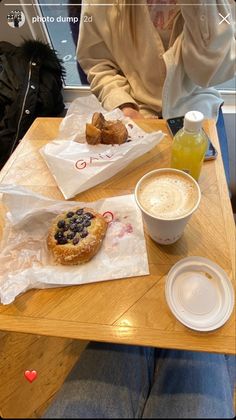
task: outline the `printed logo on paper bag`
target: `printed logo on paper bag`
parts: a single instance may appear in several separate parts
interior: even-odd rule
[[[114,154],[109,155],[107,154],[105,155],[99,154],[98,157],[89,157],[89,158],[85,160],[83,159],[79,159],[79,160],[75,162],[75,166],[77,170],[85,169],[88,165],[92,165],[94,160],[107,160],[111,159],[114,155]]]

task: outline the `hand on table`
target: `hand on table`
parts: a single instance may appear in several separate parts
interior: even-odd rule
[[[123,106],[122,111],[124,115],[124,116],[129,117],[132,119],[143,119],[145,118],[140,112],[135,109],[131,107],[124,107]]]
[[[124,104],[120,106],[120,108],[122,111],[124,115],[124,116],[128,117],[132,119],[142,119],[151,118],[158,119],[158,116],[156,115],[150,116],[146,116],[146,117],[142,114],[140,112],[133,104]]]

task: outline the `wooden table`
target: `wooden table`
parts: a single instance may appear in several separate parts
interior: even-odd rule
[[[220,153],[217,160],[205,163],[200,180],[202,195],[200,207],[193,216],[185,231],[184,236],[175,244],[168,246],[162,246],[155,243],[146,235],[146,239],[150,269],[150,275],[146,276],[63,288],[30,291],[16,298],[15,302],[7,306],[0,305],[0,330],[37,334],[48,336],[154,346],[161,347],[216,352],[235,353],[235,312],[224,326],[218,330],[207,333],[193,331],[184,326],[172,315],[165,300],[164,289],[166,276],[172,265],[184,257],[194,255],[207,257],[224,267],[232,282],[235,271],[235,228]],[[0,179],[0,183],[16,183],[49,197],[63,199],[61,194],[38,151],[42,146],[56,137],[61,119],[39,118],[34,123],[2,171]],[[151,151],[131,164],[121,172],[102,184],[76,196],[76,200],[91,201],[110,196],[133,193],[135,184],[144,174],[152,169],[169,166],[171,140],[164,120],[145,120],[136,122],[147,131],[162,129],[167,135],[163,141]],[[214,121],[205,121],[205,128],[219,152],[219,147]],[[4,221],[2,210],[1,223],[2,228]]]

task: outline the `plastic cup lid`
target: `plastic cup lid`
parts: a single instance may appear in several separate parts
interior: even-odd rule
[[[227,275],[223,269],[212,261],[202,257],[188,257],[176,263],[168,273],[165,289],[166,299],[170,309],[177,319],[189,328],[200,331],[210,331],[221,327],[228,319],[233,311],[234,303],[234,289]]]

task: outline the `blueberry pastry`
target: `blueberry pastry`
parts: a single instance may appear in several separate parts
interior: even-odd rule
[[[56,261],[65,265],[73,265],[85,263],[91,259],[98,251],[101,245],[107,229],[107,223],[104,217],[90,208],[73,208],[72,210],[64,212],[55,218],[49,230],[47,241],[48,247],[52,252]]]

